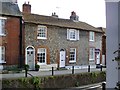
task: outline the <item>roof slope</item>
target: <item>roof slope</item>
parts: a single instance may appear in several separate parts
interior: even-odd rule
[[[89,32],[89,30],[98,32],[102,32],[102,31],[84,22],[69,20],[71,19],[65,19],[57,18],[50,16],[46,16],[34,14],[23,13],[23,17],[25,22],[28,23],[33,23],[37,24],[50,25],[62,27],[69,28],[79,29],[82,30],[80,29],[84,30],[88,30]]]
[[[22,16],[22,15],[19,9],[18,4],[15,4],[11,2],[0,2],[0,13],[1,15],[5,15],[18,16]]]

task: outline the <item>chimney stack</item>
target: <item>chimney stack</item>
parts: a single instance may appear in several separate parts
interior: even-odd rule
[[[58,14],[57,16],[55,12],[53,14],[52,12],[52,17],[58,18]]]
[[[70,20],[80,21],[79,20],[79,16],[76,15],[76,12],[72,11],[71,13]]]
[[[26,3],[26,1],[23,5],[23,13],[31,13],[31,5],[28,3],[30,2]]]

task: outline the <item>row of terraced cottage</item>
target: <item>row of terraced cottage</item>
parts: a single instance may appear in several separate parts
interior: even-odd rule
[[[60,18],[54,13],[50,16],[46,16],[42,15],[34,14],[31,13],[31,5],[28,3],[24,3],[23,6],[23,10],[22,12],[20,11],[17,3],[13,2],[0,2],[2,6],[2,12],[0,12],[0,65],[1,63],[0,68],[3,69],[10,67],[17,66],[22,67],[26,64],[28,64],[29,65],[31,70],[35,70],[35,64],[39,64],[41,68],[42,69],[54,67],[58,68],[70,66],[93,65],[106,64],[105,57],[105,35],[104,28],[97,28],[90,25],[84,22],[79,21],[79,18],[74,11],[72,12],[71,13],[70,19],[64,19]],[[100,21],[95,21],[98,22]]]

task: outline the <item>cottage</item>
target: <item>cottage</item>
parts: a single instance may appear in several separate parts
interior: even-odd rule
[[[31,13],[31,6],[29,3],[25,4],[27,3],[23,4],[23,5],[24,31],[25,37],[24,35],[25,59],[25,63],[29,65],[30,67],[30,69],[34,69],[36,63],[40,65],[41,69],[47,69],[53,66],[54,67],[65,67],[75,65],[73,66],[88,65],[93,65],[100,64],[102,60],[101,56],[102,54],[102,37],[103,31],[92,26],[84,22],[79,21],[79,17],[77,16],[75,12],[72,12],[70,18],[71,19],[62,19],[57,17],[59,16],[54,13],[53,12],[52,16],[45,16]]]
[[[5,68],[15,66],[20,66],[23,65],[19,62],[22,62],[22,35],[22,15],[17,4],[15,4],[17,3],[12,1],[12,0],[8,2],[4,2],[4,0],[2,1],[0,1],[0,69],[3,69],[3,65],[4,67]]]

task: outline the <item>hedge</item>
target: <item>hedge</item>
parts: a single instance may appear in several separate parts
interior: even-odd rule
[[[3,90],[8,88],[11,89],[9,88],[14,89],[12,88],[17,89],[24,89],[22,88],[26,89],[25,88],[30,90],[31,89],[40,90],[41,87],[42,89],[43,90],[46,88],[63,88],[76,87],[84,85],[98,83],[106,80],[106,72],[104,71],[100,72],[90,72],[77,74],[61,75],[52,76],[40,77],[35,77],[21,78],[7,79],[3,79],[2,82],[2,86]]]

